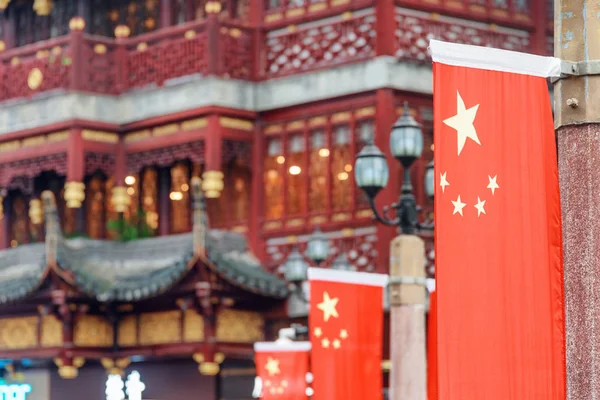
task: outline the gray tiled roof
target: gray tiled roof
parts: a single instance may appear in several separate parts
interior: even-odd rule
[[[39,243],[0,251],[0,303],[4,303],[25,297],[35,290],[40,284],[45,273],[46,268],[45,253],[45,244]]]

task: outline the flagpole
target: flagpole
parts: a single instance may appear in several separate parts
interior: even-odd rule
[[[565,285],[567,390],[569,399],[575,400],[596,398],[600,397],[600,370],[594,366],[600,365],[600,353],[597,349],[600,332],[600,299],[598,295],[598,278],[600,274],[600,243],[598,239],[598,222],[600,218],[600,144],[598,137],[600,118],[600,48],[597,36],[600,25],[600,7],[597,2],[582,0],[555,0],[554,34],[555,56],[563,60],[562,71],[565,76],[554,82],[555,124],[557,139],[561,193],[564,254]]]

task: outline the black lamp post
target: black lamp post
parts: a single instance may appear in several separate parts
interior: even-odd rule
[[[355,167],[355,177],[357,185],[368,195],[369,203],[377,220],[386,225],[399,227],[400,232],[404,234],[414,234],[417,229],[433,229],[433,224],[419,224],[418,219],[418,213],[420,209],[416,203],[410,176],[410,166],[421,156],[423,149],[423,135],[420,126],[410,114],[405,102],[403,115],[395,122],[390,135],[390,150],[392,154],[402,165],[404,169],[404,177],[398,202],[384,208],[381,215],[377,210],[375,204],[375,196],[387,185],[389,178],[389,171],[385,156],[377,146],[372,143],[366,145],[357,156]],[[427,165],[425,176],[425,188],[428,196],[433,197],[434,184],[433,161]],[[392,219],[388,214],[389,208],[395,209],[395,214]]]

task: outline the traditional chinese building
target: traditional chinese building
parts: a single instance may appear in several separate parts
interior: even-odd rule
[[[175,384],[211,398],[240,399],[249,397],[242,387],[252,386],[252,342],[272,338],[277,329],[307,315],[303,301],[285,302],[289,291],[279,272],[294,244],[304,251],[308,235],[319,225],[333,245],[330,257],[321,266],[327,267],[342,251],[356,270],[386,272],[393,229],[374,224],[367,198],[355,187],[353,173],[354,157],[370,139],[386,150],[389,132],[406,100],[425,133],[425,152],[411,170],[418,203],[431,210],[422,185],[426,165],[432,158],[432,82],[427,47],[430,38],[544,54],[552,53],[552,1],[535,0],[0,0],[0,183],[3,219],[0,228],[0,347],[6,379],[14,379],[21,371],[48,370],[49,394],[38,399],[104,398],[106,372],[137,368],[143,377],[173,376]],[[389,204],[398,196],[400,181],[396,179],[378,196],[378,205]],[[157,399],[166,397],[146,380],[147,395]],[[392,176],[401,176],[400,166],[388,155]],[[206,197],[206,219],[203,213],[201,191]],[[192,398],[181,388],[177,398]]]

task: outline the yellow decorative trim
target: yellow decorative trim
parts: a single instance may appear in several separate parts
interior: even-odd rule
[[[204,340],[204,322],[203,317],[194,310],[190,309],[186,309],[184,313],[183,341],[187,342],[198,342]]]
[[[68,139],[69,133],[69,131],[58,131],[60,132],[55,132],[47,135],[47,142],[51,142],[51,143],[64,141]]]
[[[43,347],[58,347],[63,345],[63,336],[62,332],[63,326],[61,322],[53,315],[46,315],[41,318],[41,326],[40,345]]]
[[[346,237],[350,237],[354,235],[354,230],[351,228],[346,228],[342,229],[342,234]]]
[[[416,118],[417,116],[417,110],[414,108],[409,108],[409,114],[414,117]],[[404,112],[404,107],[398,107],[397,106],[396,111],[398,115],[402,115]]]
[[[0,40],[0,52],[2,52],[6,50],[6,46],[5,42]]]
[[[225,117],[220,117],[219,122],[221,126],[227,128],[243,130],[248,131],[252,131],[254,128],[254,124],[250,121],[240,119]]]
[[[40,69],[38,68],[33,68],[30,72],[27,79],[28,85],[28,86],[31,90],[35,90],[39,88],[41,85],[43,81],[43,75]]]
[[[321,11],[327,8],[327,3],[323,2],[318,2],[320,3],[311,4],[309,7],[309,13],[311,13]]]
[[[216,331],[216,337],[219,342],[253,343],[264,340],[264,319],[260,313],[254,312],[226,309],[217,314]]]
[[[148,138],[151,137],[151,131],[148,129],[144,129],[146,130],[137,131],[129,133],[125,135],[125,143],[131,143],[143,140]]]
[[[76,16],[69,21],[69,29],[72,31],[83,31],[85,28],[85,21],[82,17]]]
[[[282,125],[271,125],[267,127],[266,128],[264,132],[268,135],[271,134],[281,133],[283,129]]]
[[[195,38],[197,34],[196,33],[194,30],[189,30],[184,33],[184,38],[189,40]]]
[[[332,221],[346,221],[351,219],[352,218],[352,214],[348,213],[337,213],[332,216]]]
[[[311,217],[309,221],[312,224],[321,224],[327,222],[327,217],[323,216],[313,216],[315,217]]]
[[[245,226],[236,226],[232,228],[232,231],[236,233],[246,233],[248,230],[249,229]]]
[[[133,315],[124,317],[119,323],[117,339],[119,346],[124,347],[128,347],[137,345],[137,318]]]
[[[297,236],[293,235],[291,235],[286,238],[288,243],[296,243],[297,241]]]
[[[287,29],[289,33],[293,33],[297,31],[297,26],[295,25],[289,25],[287,28]]]
[[[44,136],[37,136],[28,138],[22,140],[22,145],[21,145],[23,148],[28,147],[32,147],[41,145],[46,143],[46,137]]]
[[[304,128],[305,124],[305,122],[301,120],[302,121],[295,121],[291,122],[286,125],[286,131],[302,130]]]
[[[375,115],[375,107],[364,107],[366,108],[362,108],[355,111],[355,117],[358,118],[367,117]]]
[[[20,141],[16,140],[12,141],[6,142],[0,144],[0,152],[4,152],[11,151],[18,149],[21,145]]]
[[[54,46],[51,50],[52,54],[56,56],[60,55],[62,52],[62,48],[59,46]]]
[[[332,7],[338,6],[341,5],[348,4],[349,2],[349,0],[332,0],[332,4],[331,2]]]
[[[38,344],[37,330],[38,332],[38,316],[30,317],[10,318],[0,319],[0,349],[24,349],[36,347]]]
[[[291,227],[301,226],[305,224],[305,220],[302,218],[297,218],[295,219],[291,219],[286,222],[286,226]]]
[[[49,54],[49,50],[45,49],[44,50],[40,50],[36,52],[36,58],[39,59],[43,59],[48,57],[50,53]]]
[[[204,118],[195,118],[197,119],[193,119],[185,121],[181,123],[181,130],[185,131],[189,131],[191,130],[205,128],[207,125],[207,120]]]
[[[177,124],[168,124],[170,125],[166,125],[154,128],[152,132],[153,136],[164,136],[174,134],[178,132],[179,130],[179,125]]]
[[[373,211],[369,209],[363,209],[365,210],[360,210],[356,212],[356,217],[359,218],[370,218],[374,216]]]
[[[271,221],[263,224],[263,229],[266,230],[273,230],[278,229],[282,227],[282,223],[279,221]]]
[[[291,18],[300,16],[304,15],[305,11],[304,8],[294,8],[296,9],[291,9],[286,12],[286,17]]]
[[[351,116],[350,112],[343,112],[339,113],[333,114],[331,119],[332,123],[337,123],[344,122],[350,120]]]
[[[215,376],[219,374],[220,368],[219,364],[215,362],[202,362],[199,366],[199,370],[202,375],[207,376]]]
[[[315,117],[309,120],[309,126],[312,127],[325,125],[327,122],[327,118],[323,116],[318,116],[320,117]]]
[[[264,21],[268,23],[277,21],[283,18],[283,15],[280,13],[274,13],[276,14],[271,14],[266,16],[264,19]]]
[[[182,333],[180,327],[182,315],[179,311],[167,311],[163,312],[145,313],[140,315],[139,324],[139,345],[148,345],[174,343],[180,342],[182,338]]]
[[[222,9],[222,4],[218,1],[208,1],[205,5],[205,11],[207,14],[216,13],[214,14],[220,13]]]
[[[82,138],[86,140],[100,142],[115,144],[119,142],[119,138],[118,134],[114,133],[100,131],[84,129],[82,132]]]
[[[347,20],[351,19],[353,15],[351,11],[347,11],[345,12],[341,15],[342,19]]]
[[[391,361],[389,360],[382,360],[381,365],[382,370],[385,372],[389,372],[391,369]]]
[[[146,42],[142,42],[138,44],[136,48],[138,52],[139,51],[142,52],[146,50],[147,50],[148,46]]]
[[[86,347],[111,347],[113,344],[113,328],[109,321],[99,316],[91,315],[82,315],[77,318],[74,328],[73,337],[74,344],[77,346]]]
[[[241,37],[242,32],[241,31],[241,30],[236,28],[232,28],[231,30],[230,28],[229,35],[232,37],[237,38]]]
[[[11,63],[12,66],[15,66],[20,64],[20,58],[16,56],[12,58],[10,63]]]

